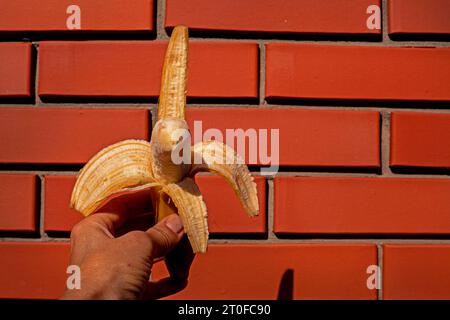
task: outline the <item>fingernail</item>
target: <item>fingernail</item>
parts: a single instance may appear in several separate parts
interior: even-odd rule
[[[167,227],[176,233],[180,233],[183,229],[183,225],[178,215],[174,214],[167,218],[165,223]]]

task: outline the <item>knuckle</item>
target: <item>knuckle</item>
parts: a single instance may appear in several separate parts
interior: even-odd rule
[[[141,231],[131,231],[127,233],[127,236],[128,240],[134,243],[139,244],[146,243],[150,243],[150,237],[145,232]]]
[[[154,227],[153,229],[157,238],[158,238],[157,244],[158,244],[160,248],[159,249],[164,252],[170,249],[172,245],[172,237],[164,230],[158,227]]]
[[[74,226],[71,231],[71,238],[73,239],[77,238],[82,234],[83,234],[85,227],[84,222],[83,220],[74,225]]]

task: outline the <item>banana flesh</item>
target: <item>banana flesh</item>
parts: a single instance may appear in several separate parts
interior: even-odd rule
[[[99,210],[106,201],[116,194],[130,191],[151,190],[151,200],[158,221],[173,213],[179,213],[194,253],[202,253],[207,251],[208,235],[207,210],[200,191],[193,178],[197,172],[206,171],[216,173],[224,177],[236,193],[243,207],[249,216],[256,216],[259,210],[256,186],[246,165],[231,148],[222,143],[212,141],[197,143],[191,151],[191,164],[175,164],[170,157],[181,138],[181,132],[189,130],[185,118],[188,42],[188,32],[185,26],[176,26],[173,31],[166,53],[161,80],[161,89],[158,108],[158,118],[152,132],[151,142],[139,140],[125,140],[112,145],[102,150],[91,159],[80,172],[72,193],[71,206],[86,216]]]

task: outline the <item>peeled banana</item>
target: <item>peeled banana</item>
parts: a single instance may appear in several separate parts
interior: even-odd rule
[[[192,177],[198,172],[207,171],[216,173],[224,177],[236,193],[243,207],[249,216],[258,216],[259,207],[256,186],[246,165],[230,147],[218,141],[206,141],[195,144],[191,149],[190,154],[184,154],[189,160],[178,164],[173,161],[172,154],[189,131],[185,118],[187,69],[188,45],[188,29],[182,25],[174,28],[167,49],[163,67],[157,121],[153,129],[150,142],[139,140],[125,140],[105,148],[88,161],[79,174],[71,196],[71,207],[87,216],[95,212],[113,196],[130,191],[150,190],[154,210],[158,221],[173,213],[178,213],[182,221],[194,253],[206,253],[208,238],[207,210],[200,191]]]

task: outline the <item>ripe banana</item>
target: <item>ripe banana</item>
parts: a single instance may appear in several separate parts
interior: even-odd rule
[[[185,119],[188,42],[188,29],[183,26],[177,26],[173,31],[166,53],[163,68],[157,120],[152,132],[151,141],[135,140],[125,140],[105,148],[95,155],[84,167],[79,174],[71,196],[71,207],[87,216],[97,211],[114,195],[143,190],[150,190],[151,198],[157,221],[173,213],[179,213],[193,250],[196,254],[206,252],[208,239],[207,210],[198,187],[192,178],[199,171],[210,171],[223,176],[235,191],[243,207],[249,216],[256,216],[259,210],[256,186],[246,165],[231,148],[221,142],[213,141],[199,142],[191,148],[190,163],[175,164],[170,156],[183,137],[182,133],[189,129]]]

